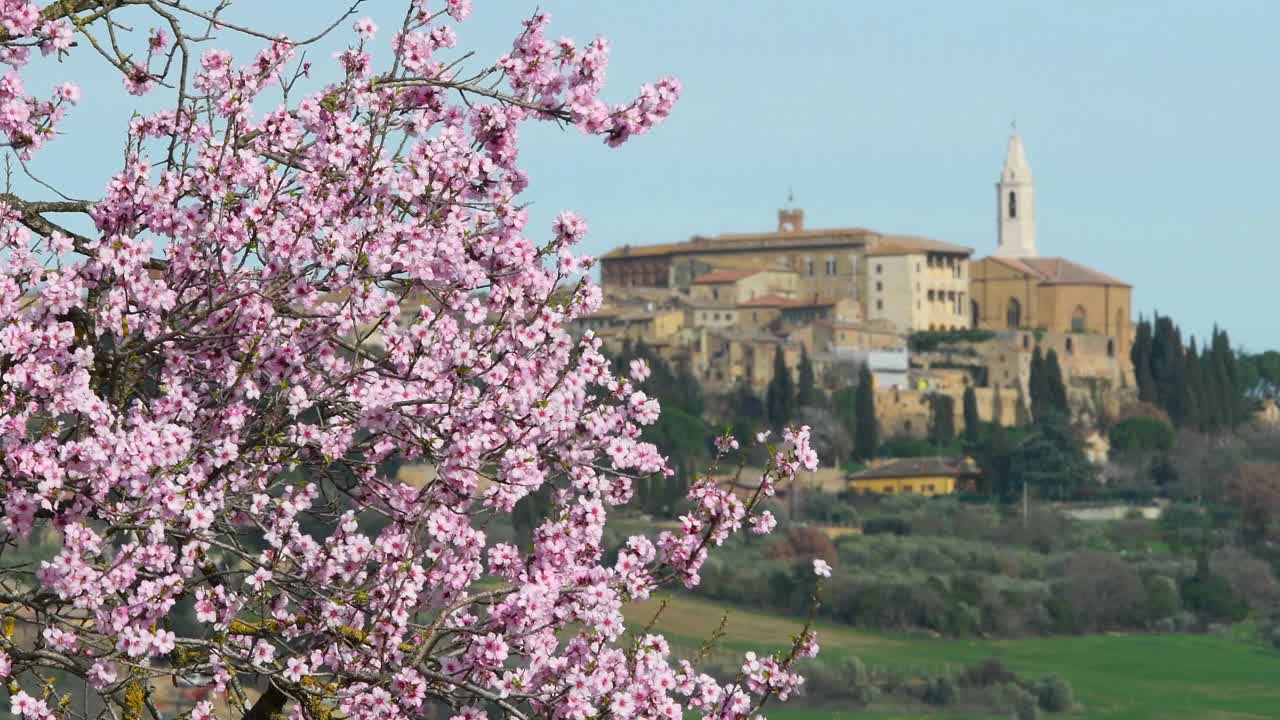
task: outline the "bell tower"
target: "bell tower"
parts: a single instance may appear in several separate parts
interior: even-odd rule
[[[994,255],[1002,257],[1038,257],[1035,232],[1034,189],[1033,177],[1020,136],[1014,126],[1009,139],[1005,161],[997,188],[998,226],[998,245]]]

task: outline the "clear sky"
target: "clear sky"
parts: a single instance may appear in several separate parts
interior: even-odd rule
[[[1058,3],[985,0],[756,2],[747,0],[616,1],[540,0],[553,19],[551,31],[584,41],[599,33],[612,42],[609,100],[629,99],[640,83],[669,73],[683,80],[685,95],[667,124],[617,150],[553,125],[525,130],[523,162],[532,175],[533,231],[542,232],[561,208],[581,211],[592,227],[586,250],[601,254],[616,245],[680,241],[695,233],[770,230],[791,187],[810,227],[862,226],[886,232],[921,234],[991,252],[995,244],[995,190],[1011,118],[1016,117],[1037,182],[1038,243],[1042,254],[1066,256],[1133,283],[1137,311],[1170,313],[1188,332],[1203,334],[1218,321],[1247,349],[1280,348],[1272,281],[1280,256],[1280,135],[1280,47],[1276,43],[1280,4],[1271,0],[1213,3],[1167,0],[1080,0]],[[81,196],[94,197],[119,161],[124,124],[133,105],[112,75],[90,68],[85,102],[65,127],[80,136],[57,143],[35,165],[48,178],[69,177]],[[475,0],[474,16],[459,28],[461,44],[486,62],[501,54],[534,4],[520,0]],[[305,37],[347,7],[340,0],[238,0],[234,18]],[[377,19],[387,40],[403,0],[369,0],[361,12]],[[313,53],[319,73],[327,69],[331,45]],[[81,51],[70,63],[82,71],[90,54]],[[238,41],[224,44],[242,54],[255,46]],[[54,79],[46,64],[33,77]]]

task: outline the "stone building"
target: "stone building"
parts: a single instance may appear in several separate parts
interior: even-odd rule
[[[902,236],[887,236],[867,250],[870,294],[867,304],[867,318],[885,321],[904,332],[932,330],[956,330],[969,327],[970,249],[927,239]]]
[[[1113,354],[1127,356],[1133,329],[1131,320],[1132,288],[1130,284],[1063,257],[1039,257],[1036,243],[1034,205],[1034,184],[1021,139],[1016,132],[1011,137],[1000,181],[997,185],[998,203],[998,246],[993,255],[974,262],[970,271],[971,323],[974,327],[995,330],[1038,330],[1061,335],[1088,334],[1109,338]]]

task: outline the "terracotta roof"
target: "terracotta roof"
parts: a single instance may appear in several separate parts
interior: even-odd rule
[[[781,307],[799,304],[804,304],[800,301],[775,294],[769,294],[744,302],[737,304],[741,307]]]
[[[1132,287],[1130,284],[1101,272],[1060,257],[1013,258],[992,256],[992,259],[1017,270],[1037,278],[1045,285],[1098,285],[1122,287]]]
[[[603,255],[604,259],[656,256],[682,252],[698,252],[713,249],[725,249],[719,244],[768,240],[794,241],[851,238],[862,238],[867,239],[878,236],[874,231],[864,228],[837,228],[779,232],[747,233],[731,233],[712,236],[695,236],[684,242],[637,246],[625,245],[614,249]]]
[[[636,246],[626,245],[613,249],[601,257],[605,258],[613,258],[636,257],[667,254],[681,247],[685,243],[667,243],[661,244]]]
[[[973,249],[924,237],[904,235],[882,235],[878,241],[867,249],[867,255],[892,255],[915,254],[929,252],[948,253],[968,255],[973,254]]]
[[[751,276],[763,271],[756,269],[750,270],[713,270],[700,276],[693,281],[693,284],[715,284],[730,283]]]
[[[958,477],[979,475],[981,471],[974,462],[966,458],[937,456],[895,459],[879,466],[867,469],[849,476],[845,479],[851,481],[929,476],[951,476]]]
[[[706,238],[695,237],[694,239],[737,240],[792,239],[810,239],[830,237],[857,237],[875,235],[874,231],[864,228],[836,228],[834,229],[818,229],[794,231],[784,231],[749,233],[728,233]]]

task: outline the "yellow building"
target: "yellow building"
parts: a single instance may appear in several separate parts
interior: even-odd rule
[[[953,494],[958,491],[972,491],[981,472],[974,462],[967,458],[937,457],[919,457],[894,460],[846,477],[847,488],[860,494],[870,493],[883,494],[909,494],[929,496]]]
[[[1132,287],[1127,283],[1066,259],[1031,257],[1015,258],[994,256],[975,261],[971,270],[972,318],[976,327],[993,330],[1042,330],[1056,334],[1091,334],[1115,339],[1117,355],[1127,356],[1131,332]]]

